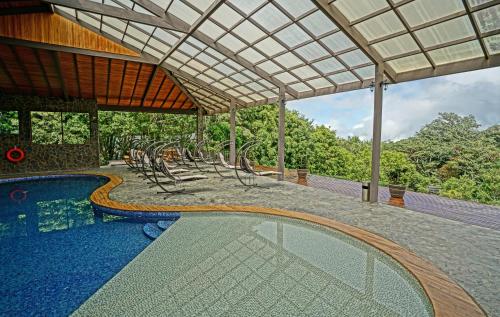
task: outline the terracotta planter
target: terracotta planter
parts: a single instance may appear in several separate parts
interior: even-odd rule
[[[391,197],[392,198],[403,198],[406,190],[406,186],[402,185],[389,185],[389,189]]]
[[[298,181],[299,184],[307,185],[307,181],[308,169],[297,169]]]

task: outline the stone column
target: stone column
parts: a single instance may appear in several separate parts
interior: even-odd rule
[[[378,191],[380,171],[381,140],[382,118],[383,92],[383,80],[384,70],[383,65],[376,65],[375,70],[374,93],[374,109],[372,143],[372,156],[370,194],[370,202],[378,202]]]
[[[285,107],[286,107],[284,87],[280,87],[278,104],[279,108],[279,119],[278,152],[278,172],[282,173],[278,176],[278,180],[280,181],[284,180],[285,164]]]
[[[236,165],[236,112],[236,103],[234,99],[231,99],[230,104],[230,147],[229,160],[231,165]]]

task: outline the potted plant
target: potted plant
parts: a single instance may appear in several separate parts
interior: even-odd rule
[[[392,199],[393,198],[403,198],[407,187],[405,179],[406,174],[407,170],[403,167],[402,168],[398,167],[387,172],[387,176],[389,181],[389,191]]]
[[[298,178],[298,183],[301,184],[307,184],[308,166],[308,158],[306,154],[305,156],[303,156],[301,161],[298,166],[297,172]]]

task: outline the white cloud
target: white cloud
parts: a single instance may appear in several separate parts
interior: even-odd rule
[[[497,68],[448,76],[389,86],[384,96],[382,138],[396,140],[411,136],[423,126],[437,117],[439,112],[453,112],[463,115],[473,114],[483,128],[500,123],[500,68]],[[316,111],[308,113],[303,111],[300,100],[294,107],[318,123],[325,123],[335,129],[339,135],[344,137],[356,135],[364,139],[371,139],[372,131],[372,119],[373,95],[365,90],[350,93],[321,97],[315,105]],[[323,107],[329,107],[329,117],[325,118],[318,103]]]

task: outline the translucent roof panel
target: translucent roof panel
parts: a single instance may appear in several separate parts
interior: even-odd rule
[[[173,1],[169,7],[167,12],[186,22],[190,24],[190,25],[194,23],[201,15],[190,7],[181,1],[179,0],[173,0]]]
[[[389,61],[388,64],[397,72],[404,72],[411,71],[419,69],[428,68],[432,67],[432,66],[423,54],[418,54]]]
[[[462,39],[476,35],[475,34],[472,24],[470,20],[466,15],[461,17],[437,24],[433,26],[422,29],[415,32],[416,35],[424,47],[429,47]]]
[[[483,33],[492,31],[500,29],[500,4],[492,7],[479,11],[474,14],[474,17],[478,23],[481,32]]]
[[[422,25],[429,22],[464,11],[465,9],[461,0],[447,0],[443,1],[429,0],[414,0],[400,7],[399,9],[405,19],[411,27]]]
[[[392,10],[387,12],[360,23],[355,26],[363,35],[369,42],[392,34],[400,32],[405,30],[405,27],[397,16]]]
[[[482,50],[478,41],[472,41],[439,49],[428,52],[436,65],[447,64],[453,62],[461,61],[475,58],[484,56]]]
[[[413,38],[409,34],[405,34],[400,36],[377,43],[372,45],[380,55],[384,58],[388,58],[406,53],[419,51],[419,47]]]
[[[499,54],[500,52],[500,35],[495,35],[493,36],[492,36],[485,38],[485,41],[489,54],[495,55],[493,54]]]
[[[294,18],[298,18],[305,15],[306,14],[317,9],[315,5],[309,0],[296,0],[292,1],[288,0],[275,0],[276,4],[282,8],[289,14],[293,16]],[[253,1],[248,1],[251,2]]]
[[[338,0],[333,2],[333,5],[339,9],[350,22],[354,21],[367,16],[373,13],[389,6],[386,0],[365,0],[361,1],[357,0]]]
[[[269,3],[261,9],[255,13],[251,18],[269,32],[273,32],[280,27],[290,22],[291,22],[286,15],[276,8],[273,4]]]

